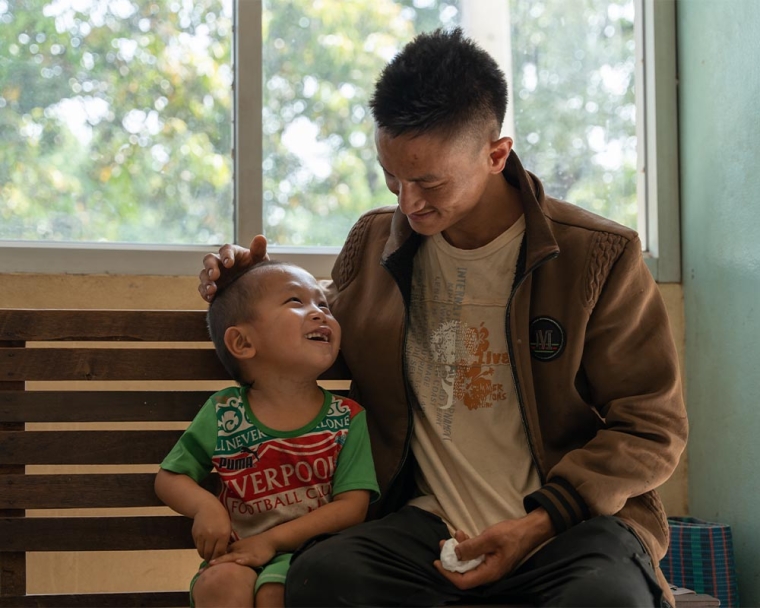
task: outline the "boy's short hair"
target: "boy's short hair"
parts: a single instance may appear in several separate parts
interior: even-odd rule
[[[376,124],[394,137],[404,134],[415,136],[433,132],[443,133],[447,137],[461,134],[476,127],[494,126],[501,130],[507,107],[507,83],[503,72],[492,57],[464,34],[459,27],[450,31],[441,29],[418,35],[385,67],[377,81],[370,105]]]
[[[287,262],[271,260],[267,260],[257,263],[219,289],[209,307],[206,318],[209,334],[221,363],[236,382],[242,385],[250,382],[243,378],[239,362],[228,350],[224,341],[225,332],[229,327],[252,320],[254,316],[254,307],[261,294],[260,282],[256,280],[240,280],[251,273],[263,267],[274,266],[293,266]]]

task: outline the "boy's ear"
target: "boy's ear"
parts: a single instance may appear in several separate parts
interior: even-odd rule
[[[252,330],[244,326],[232,326],[227,328],[224,334],[224,342],[227,349],[234,358],[238,359],[250,359],[255,356],[256,350],[253,341]]]
[[[509,137],[504,137],[492,142],[489,156],[491,165],[491,173],[501,173],[505,166],[513,145],[513,140]]]

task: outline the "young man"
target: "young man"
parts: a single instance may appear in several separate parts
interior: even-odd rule
[[[193,539],[204,562],[191,584],[191,604],[198,607],[283,606],[284,582],[293,551],[313,535],[339,531],[365,520],[370,496],[378,492],[364,411],[355,401],[337,397],[319,387],[316,379],[334,363],[339,351],[341,331],[316,280],[306,270],[287,264],[263,261],[229,284],[209,308],[207,325],[221,362],[239,384],[213,394],[161,465],[155,484],[156,493],[169,507],[193,519]],[[216,497],[199,484],[215,468],[221,480],[222,490]]]
[[[457,31],[421,35],[405,47],[380,75],[372,101],[378,158],[399,206],[367,212],[354,226],[334,268],[327,298],[345,333],[341,353],[353,377],[352,389],[366,408],[378,476],[384,498],[380,514],[390,514],[310,546],[294,561],[286,587],[286,602],[292,605],[434,605],[466,601],[563,606],[660,606],[674,601],[657,565],[669,542],[665,515],[655,489],[670,476],[686,443],[687,428],[675,349],[659,292],[643,261],[639,239],[634,231],[546,195],[539,179],[523,169],[508,137],[499,137],[507,100],[506,81],[492,58]],[[265,240],[256,236],[249,250],[228,245],[205,257],[199,292],[211,300],[217,279],[265,255]],[[485,555],[483,564],[464,574],[445,571],[437,559],[440,543],[452,533],[460,542],[456,554],[464,561]]]

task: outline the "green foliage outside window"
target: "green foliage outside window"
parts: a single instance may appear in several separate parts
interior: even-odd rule
[[[233,233],[232,98],[232,0],[0,0],[0,238],[39,241],[93,241],[209,245],[231,241]],[[284,245],[340,245],[360,212],[394,202],[377,167],[368,102],[376,76],[395,52],[418,32],[460,24],[463,0],[265,0],[263,6],[263,208],[265,231],[271,242]],[[548,193],[636,227],[634,64],[632,1],[628,0],[511,0],[512,78],[509,98],[515,109],[515,149],[525,165],[543,179]]]
[[[515,109],[516,149],[524,165],[541,178],[548,194],[573,203],[633,228],[637,227],[638,206],[636,192],[636,112],[634,86],[635,56],[632,1],[584,0],[537,0],[529,2],[510,0],[510,11],[514,75],[509,98]]]
[[[361,213],[371,208],[394,203],[376,159],[373,125],[368,105],[376,77],[397,51],[418,32],[453,26],[458,23],[457,1],[419,1],[365,0],[348,2],[300,0],[267,0],[264,5],[264,101],[263,118],[264,140],[264,219],[267,237],[274,243],[285,245],[342,245],[349,230]]]

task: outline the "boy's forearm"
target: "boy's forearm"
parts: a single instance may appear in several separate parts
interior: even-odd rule
[[[221,505],[215,496],[200,486],[191,478],[185,475],[174,473],[161,469],[157,475],[154,485],[155,492],[161,501],[175,511],[190,518],[195,518],[199,510],[205,506],[214,503]]]
[[[279,525],[263,533],[270,539],[278,551],[292,551],[309,539],[319,534],[337,532],[364,521],[369,503],[369,492],[364,490],[357,490],[340,494],[331,502],[318,508],[313,511],[294,520]]]

